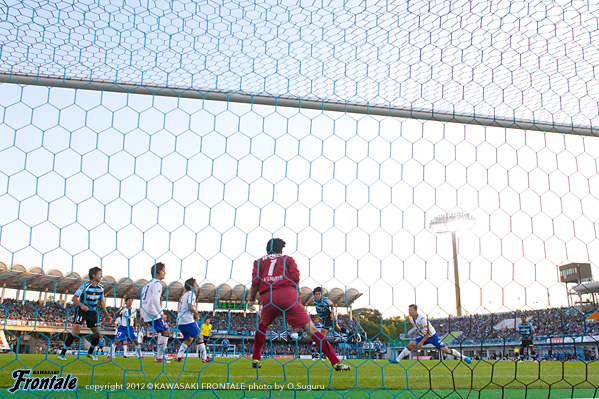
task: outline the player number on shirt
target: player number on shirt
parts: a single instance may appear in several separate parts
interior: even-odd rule
[[[270,265],[268,273],[268,276],[272,276],[274,271],[274,269],[277,259],[272,259]]]

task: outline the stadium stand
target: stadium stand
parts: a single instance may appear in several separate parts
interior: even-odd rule
[[[440,336],[448,338],[447,341],[465,347],[485,345],[517,345],[518,335],[516,329],[504,327],[519,318],[520,312],[513,311],[493,314],[476,314],[460,317],[434,318]],[[592,337],[595,346],[599,345],[599,321],[588,320],[574,308],[563,307],[526,311],[536,330],[535,339],[537,344],[565,338],[573,341],[583,336]],[[64,321],[74,304],[68,303],[64,306],[56,302],[49,302],[45,304],[41,301],[4,298],[0,306],[0,317],[5,320],[7,327],[15,331],[31,330],[31,326],[42,327],[54,327],[54,332],[65,332]],[[253,335],[257,321],[257,313],[249,313],[237,311],[200,311],[200,316],[204,318],[210,315],[214,333],[212,347],[221,339],[225,337],[230,339],[235,347],[235,353],[243,355],[253,352]],[[265,355],[297,356],[310,354],[311,344],[299,334],[294,337],[292,328],[284,324],[283,319],[277,319],[270,329],[272,345],[265,345]],[[348,357],[366,357],[372,348],[373,337],[358,345],[340,344],[340,351]],[[56,351],[62,347],[62,340],[60,334],[49,339],[38,338],[33,346],[37,352],[44,350]],[[356,322],[348,315],[340,315],[337,320],[341,326],[356,332]],[[111,338],[114,333],[114,325],[108,325],[102,316],[102,333]],[[169,310],[167,314],[170,327],[176,326],[177,310]],[[556,360],[576,358],[572,353],[562,351],[556,354]],[[144,344],[144,351],[151,352],[155,350],[155,343],[148,339]],[[179,341],[174,339],[169,342],[169,351],[174,352],[179,348]],[[492,352],[487,356],[491,359],[495,355],[503,357],[508,348]],[[380,337],[386,344],[383,348],[383,354],[387,347],[394,344],[385,336]],[[114,316],[119,308],[110,307],[109,312]],[[595,358],[597,353],[590,351],[586,358]],[[548,359],[550,347],[544,353]],[[358,324],[359,332],[364,333]],[[330,334],[330,340],[336,338]],[[395,346],[402,345],[396,341]],[[196,351],[193,345],[191,352]]]

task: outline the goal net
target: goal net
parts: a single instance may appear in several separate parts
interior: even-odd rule
[[[599,251],[597,236],[599,181],[597,42],[597,4],[579,1],[256,2],[91,0],[87,1],[5,1],[0,8],[0,249],[1,320],[0,365],[2,387],[12,388],[16,369],[56,373],[79,378],[72,395],[83,395],[88,386],[97,386],[111,397],[127,394],[146,398],[145,389],[170,391],[170,396],[199,394],[272,397],[279,388],[296,397],[454,397],[495,395],[596,396],[599,377],[599,326],[596,319]],[[177,328],[178,304],[186,279],[197,279],[200,323],[211,317],[210,363],[201,363],[195,342],[182,364],[154,364],[158,337],[143,330],[142,359],[119,357],[105,358],[117,334],[113,324],[99,320],[104,342],[98,363],[85,357],[92,332],[85,328],[68,350],[66,363],[57,360],[77,310],[71,299],[92,266],[101,267],[109,312],[114,318],[128,296],[139,309],[140,291],[157,261],[168,266],[162,302],[171,329],[167,353],[175,356],[183,340]],[[334,304],[338,331],[331,325],[327,339],[352,373],[333,373],[329,362],[311,361],[323,355],[306,336],[280,319],[268,330],[262,370],[253,369],[250,359],[260,314],[245,311],[253,261],[263,256],[267,240],[282,237],[300,270],[300,295],[310,315],[316,315],[311,291],[319,286]],[[411,350],[410,359],[391,363],[418,334],[407,312],[413,303],[435,329],[441,342],[474,360],[470,365],[429,345]],[[521,354],[520,316],[533,326],[532,344],[537,354]],[[108,387],[116,377],[123,386]]]

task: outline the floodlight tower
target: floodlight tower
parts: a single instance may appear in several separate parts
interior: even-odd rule
[[[474,227],[476,223],[476,219],[467,213],[461,212],[460,213],[456,213],[440,215],[434,218],[429,225],[430,230],[437,234],[451,232],[452,236],[453,258],[454,273],[456,302],[457,316],[462,316],[461,294],[459,277],[458,264],[457,243],[456,232],[469,230]]]

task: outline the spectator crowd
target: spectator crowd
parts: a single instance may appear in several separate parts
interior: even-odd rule
[[[468,341],[507,340],[516,340],[519,334],[515,328],[519,323],[522,312],[518,311],[500,313],[476,314],[465,316],[430,319],[441,338],[454,332],[454,339],[464,343]],[[586,316],[575,309],[566,307],[526,311],[526,315],[534,327],[536,337],[578,336],[599,334],[599,321],[587,321]],[[40,301],[20,300],[5,298],[0,305],[0,316],[5,324],[15,324],[19,323],[61,327],[65,326],[65,319],[71,325],[74,305],[70,303],[63,306],[56,302],[44,303]],[[258,313],[248,313],[237,311],[226,311],[208,312],[199,312],[202,319],[210,317],[213,330],[218,336],[225,334],[239,338],[233,342],[237,354],[251,353],[253,349],[252,337],[258,323]],[[293,339],[295,331],[279,317],[268,330],[279,333],[287,330],[287,335],[273,337],[271,344],[265,345],[264,355],[307,355],[311,353],[311,344],[309,339]],[[359,356],[370,349],[368,340],[359,345],[353,341],[352,345],[343,343],[339,347],[339,352],[349,356]],[[360,325],[348,315],[340,315],[336,320],[342,328],[346,328],[357,336],[356,331],[363,335]],[[177,322],[177,312],[173,310],[166,310],[169,327],[176,330]],[[114,326],[107,323],[102,314],[100,322],[104,331],[114,330]],[[50,348],[58,349],[62,344],[60,337],[50,340]],[[108,310],[112,317],[116,316],[118,308],[111,306]],[[177,351],[179,342],[173,339],[170,350]],[[154,343],[150,339],[145,350],[151,350]]]
[[[514,340],[518,338],[518,332],[516,328],[520,322],[520,315],[525,314],[534,327],[536,337],[569,337],[599,334],[599,321],[586,320],[586,315],[580,312],[575,308],[565,307],[561,308],[552,308],[522,312],[518,311],[484,314],[475,314],[466,316],[430,319],[440,337],[452,332],[460,332],[455,339],[459,341],[478,341],[496,339]]]

